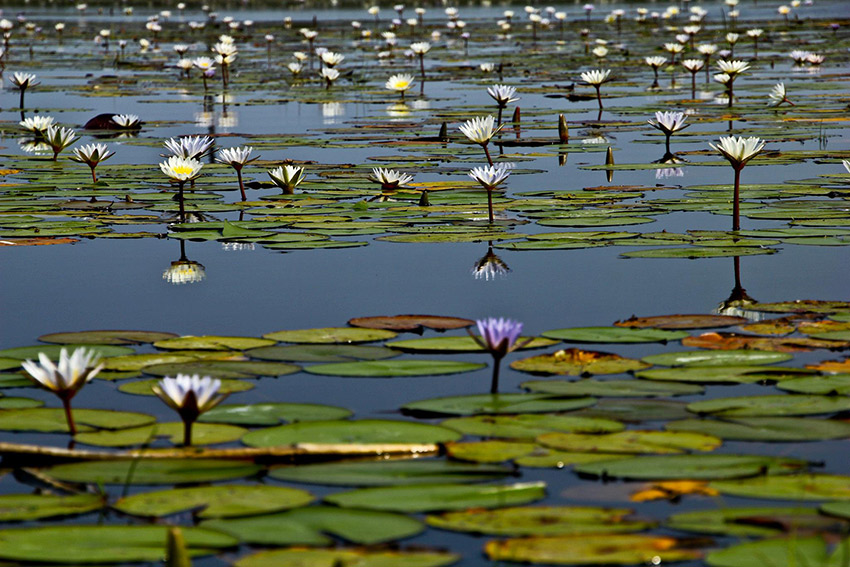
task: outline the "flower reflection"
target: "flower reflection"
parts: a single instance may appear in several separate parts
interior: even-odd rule
[[[177,285],[191,283],[197,283],[206,279],[205,269],[203,265],[197,262],[189,260],[184,257],[179,260],[172,262],[169,268],[163,272],[163,279],[169,283]]]
[[[476,262],[472,269],[472,273],[475,279],[483,279],[486,281],[494,280],[498,277],[505,277],[511,270],[503,260],[493,252],[492,246],[488,246],[488,250],[486,254]]]
[[[337,118],[345,115],[345,106],[341,103],[337,102],[321,103],[321,108],[324,124],[333,124],[337,122]]]
[[[404,117],[409,115],[412,108],[403,103],[396,103],[386,107],[386,112],[388,116],[393,117]]]
[[[23,152],[34,155],[52,155],[52,148],[43,139],[23,138],[18,138],[18,145]]]
[[[222,250],[227,251],[232,251],[236,252],[245,251],[252,251],[256,248],[254,243],[232,242],[222,242]]]
[[[674,177],[684,177],[684,168],[662,168],[660,169],[656,169],[655,174],[656,180],[659,180]]]

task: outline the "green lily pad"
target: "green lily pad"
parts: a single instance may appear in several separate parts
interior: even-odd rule
[[[850,423],[836,420],[787,417],[742,417],[733,419],[729,418],[722,420],[705,420],[693,419],[671,422],[664,427],[671,431],[685,431],[705,433],[726,440],[776,442],[810,441],[845,438],[850,437]]]
[[[199,358],[193,355],[162,352],[160,353],[147,353],[113,357],[104,359],[104,368],[108,371],[139,371],[149,366],[161,364],[169,364],[196,361]]]
[[[490,560],[551,565],[643,565],[655,562],[670,563],[681,561],[697,560],[702,557],[702,551],[691,548],[686,542],[671,537],[634,534],[582,534],[545,537],[533,537],[517,539],[491,540],[485,546],[485,553]]]
[[[836,375],[815,376],[798,378],[784,382],[778,385],[780,389],[792,392],[803,394],[840,395],[845,395],[850,393],[850,374],[834,374]]]
[[[539,500],[545,497],[545,482],[529,482],[503,485],[491,485],[440,484],[365,488],[352,491],[332,494],[324,499],[328,502],[339,506],[411,513],[476,508],[497,508],[520,505]]]
[[[0,375],[0,388],[36,387],[34,381],[23,373],[4,373]]]
[[[787,394],[781,395],[746,396],[727,398],[723,398],[694,402],[688,405],[688,410],[694,413],[725,417],[763,416],[768,417],[825,414],[838,412],[850,409],[850,399],[841,397],[831,397],[815,395],[805,395]]]
[[[746,508],[726,508],[718,510],[702,510],[678,513],[669,517],[665,523],[665,527],[690,532],[741,537],[762,537],[781,534],[785,531],[791,531],[819,529],[830,531],[837,527],[835,520],[821,516],[815,508],[783,507],[748,507]]]
[[[452,462],[443,460],[416,460],[408,461],[333,463],[324,463],[275,468],[270,473],[271,477],[286,481],[316,484],[352,486],[376,486],[476,482],[499,479],[510,473],[510,469],[489,465],[476,465]]]
[[[471,336],[461,336],[459,337],[435,337],[405,340],[389,342],[386,346],[406,352],[447,353],[486,352]],[[521,344],[530,339],[529,343],[523,346],[521,350],[526,349],[541,348],[553,345],[558,341],[536,337],[520,337],[517,342]]]
[[[102,358],[113,356],[118,356],[132,354],[135,352],[132,348],[124,346],[104,345],[74,344],[68,344],[64,345],[39,345],[27,347],[18,347],[0,350],[0,357],[22,360],[30,359],[37,360],[40,353],[43,353],[51,359],[55,361],[59,358],[61,349],[65,349],[70,354],[77,348],[83,347],[90,351],[94,351]]]
[[[700,386],[689,384],[659,383],[637,380],[607,380],[585,379],[577,381],[553,380],[541,380],[527,381],[521,384],[522,387],[535,392],[566,396],[626,397],[664,397],[701,394],[705,389]]]
[[[160,561],[165,553],[168,526],[103,526],[69,525],[28,528],[8,528],[0,532],[0,558],[30,562],[94,564],[98,563]],[[235,546],[238,542],[234,537],[219,532],[186,526],[182,530],[190,556],[214,554],[218,550]]]
[[[15,409],[38,408],[43,406],[45,404],[41,400],[37,400],[23,397],[0,397],[0,409],[8,410],[9,409]]]
[[[136,516],[153,517],[162,517],[185,511],[194,511],[199,518],[227,518],[271,513],[307,505],[315,499],[310,493],[303,490],[285,487],[261,485],[217,485],[183,488],[173,488],[161,491],[141,493],[119,499],[113,506],[122,512]]]
[[[218,351],[235,350],[239,351],[249,349],[273,345],[274,341],[272,340],[250,337],[214,336],[180,336],[182,337],[168,338],[154,342],[154,347],[167,350],[213,350]]]
[[[337,344],[323,344],[311,345],[272,346],[254,349],[244,352],[247,356],[264,360],[295,362],[345,362],[361,360],[382,360],[399,356],[400,352],[384,347]]]
[[[463,318],[442,316],[424,315],[399,315],[395,316],[383,316],[361,317],[348,320],[349,325],[366,328],[422,333],[425,328],[441,331],[468,327],[475,325],[475,321]]]
[[[143,445],[151,442],[160,437],[167,438],[176,445],[183,445],[183,422],[173,422],[171,423],[160,423],[139,427],[114,431],[81,432],[74,438],[77,442],[89,445],[113,447],[119,447]],[[225,443],[239,440],[248,430],[232,425],[198,423],[192,427],[192,445],[205,445]]]
[[[713,247],[697,248],[693,247],[691,248],[670,248],[650,249],[640,250],[622,253],[621,256],[625,258],[659,258],[689,259],[708,258],[729,257],[774,254],[777,250],[769,248],[751,247]]]
[[[473,371],[485,368],[486,364],[462,362],[458,361],[424,360],[405,359],[399,360],[365,361],[324,364],[306,367],[305,371],[312,374],[351,377],[409,377],[453,374]]]
[[[787,361],[793,358],[792,354],[778,352],[747,350],[716,350],[708,351],[701,350],[697,351],[691,351],[664,353],[642,357],[642,361],[649,364],[667,366],[753,366],[770,364]]]
[[[544,414],[520,414],[518,415],[489,415],[452,418],[443,421],[441,425],[468,435],[514,439],[533,439],[539,435],[554,431],[584,433],[608,433],[624,430],[623,424],[617,421],[607,419]]]
[[[234,563],[234,567],[392,567],[400,565],[407,567],[440,567],[454,563],[459,559],[458,555],[445,552],[429,551],[372,551],[364,549],[345,550],[341,549],[316,550],[300,549],[284,549],[280,550],[264,551],[240,559]]]
[[[660,342],[664,343],[681,339],[690,335],[685,331],[681,331],[647,328],[617,327],[618,326],[601,327],[580,327],[552,330],[541,333],[543,337],[561,340],[566,342],[589,343],[645,343]]]
[[[635,377],[642,379],[679,382],[694,382],[702,384],[722,383],[729,384],[742,384],[768,382],[796,382],[799,376],[804,376],[815,372],[805,369],[786,367],[754,366],[679,366],[671,368],[654,368],[640,371],[635,373]]]
[[[86,483],[150,485],[198,483],[228,480],[251,476],[264,468],[246,461],[202,459],[175,459],[173,460],[155,460],[91,462],[82,462],[57,465],[41,471],[47,476],[68,482]]]
[[[481,510],[475,509],[427,516],[425,520],[429,526],[445,530],[504,536],[540,536],[582,534],[622,533],[640,531],[653,527],[651,522],[630,520],[633,510],[621,508],[617,509],[594,507],[544,506],[529,506],[491,510]]]
[[[538,446],[530,442],[514,441],[486,440],[473,442],[454,442],[446,444],[447,454],[453,459],[478,463],[501,463],[535,453]]]
[[[105,504],[104,498],[96,494],[57,495],[53,494],[6,494],[0,496],[0,521],[21,521],[63,516],[82,514],[103,508]]]
[[[314,404],[288,403],[283,402],[279,403],[262,403],[238,405],[220,405],[201,415],[199,422],[224,423],[249,426],[256,425],[276,425],[283,422],[320,421],[344,419],[352,415],[350,410],[338,407]]]
[[[246,445],[257,447],[286,446],[302,443],[437,443],[459,439],[460,435],[452,430],[433,425],[407,421],[369,419],[352,421],[344,420],[301,422],[253,431],[244,436],[242,440]]]
[[[534,374],[553,375],[571,375],[575,376],[597,374],[617,374],[646,368],[650,365],[639,360],[626,358],[615,354],[577,349],[563,349],[550,354],[541,355],[518,360],[511,363],[511,368],[520,371]]]
[[[143,367],[142,371],[147,374],[157,376],[175,376],[179,374],[196,374],[223,379],[248,379],[266,376],[281,376],[295,373],[301,370],[300,366],[277,362],[245,361],[213,360],[191,360],[191,361],[157,364]]]
[[[0,430],[9,431],[68,432],[68,427],[63,409],[43,408],[25,408],[23,409],[11,409],[0,412]],[[93,431],[99,429],[115,430],[142,426],[155,422],[154,417],[139,413],[105,410],[73,409],[73,416],[79,432]]]
[[[0,358],[0,371],[19,368],[21,365],[21,361],[20,359],[4,357],[5,358]]]
[[[145,380],[137,380],[123,384],[118,388],[120,392],[136,395],[155,396],[151,387],[159,383],[159,379],[147,379]],[[237,380],[226,379],[221,380],[220,393],[232,393],[245,391],[254,388],[254,384],[243,380]]]
[[[839,567],[846,561],[850,548],[847,539],[843,541],[830,557],[826,543],[821,537],[800,537],[795,535],[787,538],[771,539],[761,541],[741,543],[725,549],[712,551],[706,558],[706,563],[712,567],[743,567],[788,566],[797,565],[809,567]]]
[[[344,327],[340,328],[324,328],[280,331],[262,335],[267,339],[282,342],[305,344],[346,344],[371,342],[391,339],[397,336],[395,332],[379,329],[355,328]]]
[[[536,413],[568,411],[594,405],[595,399],[590,397],[562,398],[541,394],[481,394],[429,399],[410,403],[403,405],[402,409],[408,412],[423,412],[436,414],[449,415],[504,414],[511,413]]]
[[[547,447],[566,452],[591,452],[637,454],[675,454],[693,450],[710,451],[720,446],[721,440],[714,436],[699,433],[659,431],[626,430],[618,432],[603,434],[587,434],[552,432],[538,436],[536,441]]]
[[[148,331],[104,330],[100,331],[89,331],[54,333],[43,335],[38,340],[49,343],[71,344],[122,345],[151,343],[162,340],[177,337],[175,333],[168,333]]]
[[[639,480],[671,480],[675,479],[696,480],[729,479],[748,477],[764,473],[773,474],[790,473],[805,467],[807,462],[796,459],[749,455],[701,454],[699,455],[651,455],[576,465],[574,470],[580,474],[606,478],[611,477]]]
[[[371,545],[393,541],[416,535],[425,529],[421,522],[405,515],[382,511],[350,509],[326,506],[311,506],[280,513],[246,518],[206,521],[201,526],[230,534],[244,543],[279,546],[290,545],[331,545],[335,541],[326,534],[331,534],[353,543],[364,545]]]
[[[823,513],[845,519],[850,519],[850,502],[832,502],[821,505],[820,509]]]
[[[723,494],[751,498],[810,501],[825,500],[850,500],[850,476],[819,474],[798,474],[796,475],[768,476],[752,478],[720,481],[712,482],[710,486]]]

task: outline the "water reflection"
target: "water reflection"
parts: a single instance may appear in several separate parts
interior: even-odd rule
[[[164,271],[162,276],[168,283],[176,285],[191,283],[197,283],[203,281],[206,277],[205,269],[203,265],[198,262],[187,259],[185,248],[186,244],[185,240],[180,239],[180,256],[178,260],[172,262],[168,269]]]
[[[505,277],[511,270],[503,260],[493,252],[492,242],[488,242],[488,250],[486,254],[476,262],[472,269],[472,273],[475,279],[483,279],[486,281],[495,280],[497,276],[501,277]]]
[[[749,296],[741,283],[740,257],[733,257],[734,277],[734,286],[728,298],[721,302],[713,312],[720,315],[743,317],[753,322],[757,322],[765,319],[766,313],[749,309],[749,307],[759,302]]]
[[[339,118],[345,116],[345,106],[341,103],[337,102],[321,103],[321,110],[324,124],[328,125],[337,123]]]
[[[655,170],[655,176],[656,180],[661,180],[669,178],[675,178],[684,176],[684,168],[661,168]]]

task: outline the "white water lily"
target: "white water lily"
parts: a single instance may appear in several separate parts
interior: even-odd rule
[[[31,73],[27,73],[15,72],[10,79],[11,84],[20,89],[23,90],[32,86],[39,84],[39,83],[35,81],[36,75]]]
[[[51,125],[46,128],[43,136],[45,141],[52,149],[54,153],[53,160],[56,160],[60,152],[71,145],[79,139],[73,129]]]
[[[499,107],[502,108],[506,107],[510,103],[518,101],[520,97],[516,97],[516,89],[515,87],[502,84],[498,84],[488,87],[487,91],[490,97],[494,99]]]
[[[164,142],[165,147],[174,155],[186,159],[199,159],[208,153],[214,141],[210,136],[188,136],[180,138],[172,138]]]
[[[479,144],[485,146],[495,134],[501,130],[502,126],[496,126],[496,119],[491,115],[484,117],[477,117],[467,121],[463,124],[459,126],[459,130],[471,141]]]
[[[138,115],[132,114],[119,114],[112,116],[112,121],[121,128],[129,129],[136,128],[140,125],[140,119]]]
[[[293,193],[294,189],[304,180],[304,168],[299,166],[285,165],[272,170],[268,170],[267,173],[275,185],[283,189],[288,193]]]
[[[667,59],[662,56],[648,56],[644,58],[645,63],[655,70],[656,70],[663,66],[667,63]]]
[[[201,414],[214,408],[226,398],[228,394],[218,392],[221,388],[221,381],[208,376],[188,375],[178,374],[176,378],[165,377],[152,387],[153,392],[170,407],[177,411],[184,423],[184,435],[183,444],[187,446],[191,445],[191,431],[192,425]]]
[[[195,158],[186,158],[179,156],[171,156],[165,162],[161,162],[159,165],[163,173],[173,180],[180,183],[197,178],[200,174],[203,164]]]
[[[402,173],[395,170],[382,168],[373,168],[372,174],[367,178],[372,181],[381,184],[382,190],[392,190],[408,183],[413,180],[413,175]]]
[[[581,73],[581,79],[586,83],[593,86],[599,86],[611,80],[610,76],[611,70],[609,69],[604,70],[600,69],[597,69]]]
[[[205,267],[201,264],[194,261],[184,259],[172,262],[169,268],[163,272],[163,279],[169,283],[177,285],[191,283],[196,283],[204,280],[206,276],[205,271]]]
[[[295,62],[292,62],[287,64],[288,69],[293,76],[293,77],[297,77],[303,70],[303,66],[299,63]]]
[[[339,78],[340,72],[336,69],[327,67],[323,67],[320,72],[320,76],[326,81],[326,88],[329,89],[332,83]]]
[[[732,165],[736,169],[741,168],[750,160],[761,152],[766,142],[757,137],[746,137],[727,136],[719,138],[718,144],[708,143],[712,148],[722,154]]]
[[[96,172],[95,174],[96,167],[99,163],[113,156],[114,152],[109,150],[106,144],[98,143],[85,145],[73,150],[74,155],[68,158],[79,163],[84,163],[90,167],[92,175],[93,182],[97,182]]]
[[[847,172],[850,173],[850,160],[842,160],[842,163]]]
[[[708,56],[712,55],[717,52],[718,48],[715,44],[710,44],[706,43],[697,45],[697,51],[704,56]]]
[[[494,166],[476,167],[471,170],[468,174],[471,178],[479,182],[486,190],[491,191],[508,178],[514,165],[511,163],[501,163]]]
[[[681,65],[687,70],[692,73],[696,73],[704,67],[704,61],[699,59],[686,59],[681,62]]]
[[[749,68],[749,63],[741,60],[725,60],[721,59],[716,62],[717,66],[722,72],[734,77],[748,70]]]
[[[779,106],[784,103],[787,103],[793,106],[795,105],[787,98],[786,88],[784,83],[776,83],[768,94],[769,100],[768,104],[771,106]]]
[[[397,74],[389,77],[385,84],[386,89],[400,93],[403,99],[405,91],[409,90],[414,85],[414,77],[409,74]]]
[[[411,52],[417,55],[423,55],[427,53],[431,48],[431,44],[427,42],[415,42],[410,45]]]
[[[55,119],[51,116],[46,116],[36,115],[31,117],[26,118],[19,123],[23,129],[37,135],[42,135],[49,126],[53,125]]]
[[[673,133],[684,129],[688,127],[685,123],[687,116],[682,112],[667,111],[663,112],[660,111],[655,113],[655,121],[648,120],[648,123],[653,127],[669,135]]]
[[[252,158],[248,158],[253,151],[253,148],[249,146],[244,147],[228,148],[220,150],[216,161],[230,165],[236,169],[240,169],[245,165],[259,158],[259,156]]]
[[[324,64],[330,67],[334,67],[340,63],[345,59],[345,56],[342,54],[330,51],[326,51],[321,54],[321,59]]]

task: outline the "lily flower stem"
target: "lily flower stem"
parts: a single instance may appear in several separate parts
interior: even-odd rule
[[[97,182],[96,171],[95,173],[96,166],[92,165],[90,167],[92,175],[93,183],[95,183]]]
[[[593,85],[595,86],[599,108],[601,110],[603,109],[603,105],[602,103],[600,85]]]
[[[732,231],[740,231],[740,199],[739,195],[740,191],[740,173],[742,168],[738,167],[735,167],[733,202],[733,222]]]
[[[497,394],[498,392],[499,375],[501,359],[502,357],[494,355],[494,364],[490,394]]]
[[[733,79],[729,81],[728,90],[728,108],[731,108],[733,103],[733,83],[734,79]]]
[[[239,186],[241,194],[241,198],[243,202],[247,200],[245,191],[243,181],[241,170],[241,167],[236,169]]]
[[[691,95],[691,99],[695,99],[696,79],[696,73],[692,73]]]
[[[183,447],[190,447],[192,444],[192,428],[193,422],[188,420],[183,422],[183,433],[184,431],[183,440]]]
[[[499,127],[502,123],[503,106],[499,105],[498,109],[497,122],[496,126]]]
[[[665,144],[666,148],[666,153],[667,155],[671,154],[670,147],[670,143],[671,133],[666,133],[666,140]]]
[[[424,54],[420,54],[419,56],[420,68],[421,79],[424,80],[425,78],[424,58]]]
[[[25,89],[21,88],[20,93],[19,107],[22,111],[24,108],[24,101]]]
[[[71,436],[75,436],[77,432],[76,426],[73,417],[70,404],[70,397],[62,396],[62,402],[65,415],[69,430]]]
[[[487,191],[488,203],[489,223],[492,224],[494,223],[493,200],[492,202],[492,189],[488,189]],[[495,371],[498,373],[498,370]]]
[[[185,219],[184,197],[183,190],[185,181],[178,181],[178,199],[180,219]]]
[[[486,143],[482,145],[483,148],[488,162],[491,167],[494,165],[492,160]]]

